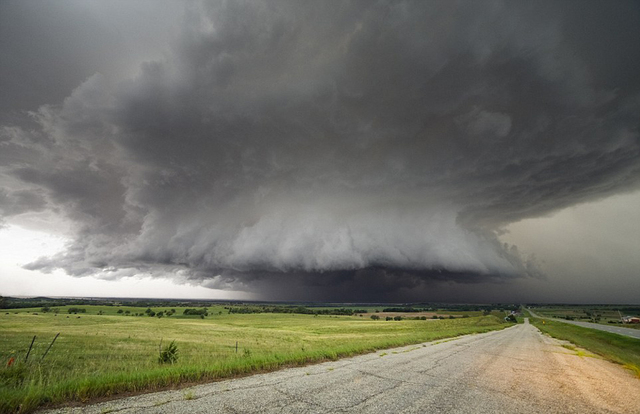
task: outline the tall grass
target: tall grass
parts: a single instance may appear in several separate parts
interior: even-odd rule
[[[123,393],[156,390],[181,384],[207,381],[359,354],[385,348],[498,329],[507,326],[495,316],[423,321],[374,321],[369,318],[280,314],[214,314],[206,319],[177,317],[161,318],[124,316],[116,315],[114,309],[107,309],[111,314],[96,316],[102,308],[86,306],[88,312],[80,317],[63,313],[34,315],[32,310],[0,315],[0,413],[29,412],[39,407],[70,402],[85,402],[100,397],[108,397]],[[175,341],[180,357],[172,364],[158,363],[158,353],[161,339],[168,343]],[[28,362],[23,361],[33,334],[38,336]],[[39,361],[57,332],[62,333],[44,360]],[[16,362],[10,367],[4,366],[12,356]]]

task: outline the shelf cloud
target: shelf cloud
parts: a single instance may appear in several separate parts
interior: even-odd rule
[[[370,300],[413,298],[441,283],[471,284],[546,277],[537,262],[498,240],[505,225],[640,187],[640,58],[638,14],[633,2],[616,4],[636,12],[602,14],[600,24],[587,30],[580,23],[595,13],[593,2],[576,12],[574,3],[450,2],[232,2],[188,4],[175,38],[159,58],[141,63],[135,76],[116,78],[98,72],[82,82],[61,102],[49,102],[1,126],[0,136],[0,213],[6,218],[21,213],[47,211],[72,223],[73,237],[64,252],[29,263],[27,269],[49,271],[59,268],[71,275],[115,278],[137,274],[156,275],[213,288],[251,291],[261,298],[357,299]],[[609,29],[622,18],[631,31]]]

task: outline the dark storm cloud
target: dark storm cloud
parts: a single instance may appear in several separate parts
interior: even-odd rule
[[[0,157],[3,175],[46,193],[48,202],[77,224],[77,236],[66,252],[30,264],[27,268],[49,270],[59,267],[74,275],[174,274],[177,279],[214,288],[259,290],[264,297],[348,298],[372,299],[414,297],[440,282],[472,283],[541,276],[533,261],[522,257],[514,246],[502,245],[496,237],[506,224],[637,187],[640,180],[640,147],[638,131],[640,90],[635,74],[640,68],[638,11],[635,3],[616,2],[616,10],[602,9],[602,3],[578,3],[448,2],[230,2],[187,5],[181,33],[164,59],[143,63],[137,76],[115,84],[99,74],[89,78],[59,105],[44,106],[31,114],[31,126],[7,125],[1,146],[10,155]],[[599,24],[585,31],[580,22],[591,21],[597,12]]]

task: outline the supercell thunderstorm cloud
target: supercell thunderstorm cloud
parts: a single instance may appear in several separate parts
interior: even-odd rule
[[[602,13],[602,3],[535,2],[260,2],[187,3],[178,18],[179,28],[160,56],[137,63],[136,70],[124,77],[93,73],[57,102],[44,102],[2,121],[0,133],[0,218],[5,221],[24,212],[47,212],[70,223],[73,237],[63,252],[28,263],[25,268],[46,272],[62,268],[69,276],[115,278],[137,274],[165,277],[210,288],[248,291],[263,299],[416,299],[437,284],[509,283],[515,279],[546,277],[535,259],[498,240],[506,225],[637,188],[640,184],[640,35],[637,2],[620,2],[617,13]]]

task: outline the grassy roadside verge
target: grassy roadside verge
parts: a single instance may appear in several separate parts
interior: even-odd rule
[[[88,312],[81,317],[45,314],[8,312],[0,316],[0,391],[0,413],[29,412],[39,408],[73,402],[85,402],[118,395],[153,391],[186,384],[198,383],[335,359],[387,348],[494,330],[510,326],[495,316],[475,317],[433,321],[377,321],[356,317],[257,314],[247,315],[220,314],[206,319],[195,318],[189,319],[112,316],[96,315],[94,309],[87,307]],[[169,365],[157,363],[159,338],[175,339],[180,351],[177,363]],[[38,336],[31,359],[24,364],[25,355],[33,334]],[[49,342],[58,331],[62,334],[46,358],[42,358]],[[5,365],[11,357],[16,361],[10,368]]]
[[[550,320],[545,319],[544,325],[541,318],[530,318],[531,323],[537,328],[555,338],[569,341],[576,345],[588,350],[608,360],[622,365],[635,373],[640,379],[640,340],[611,333]]]

